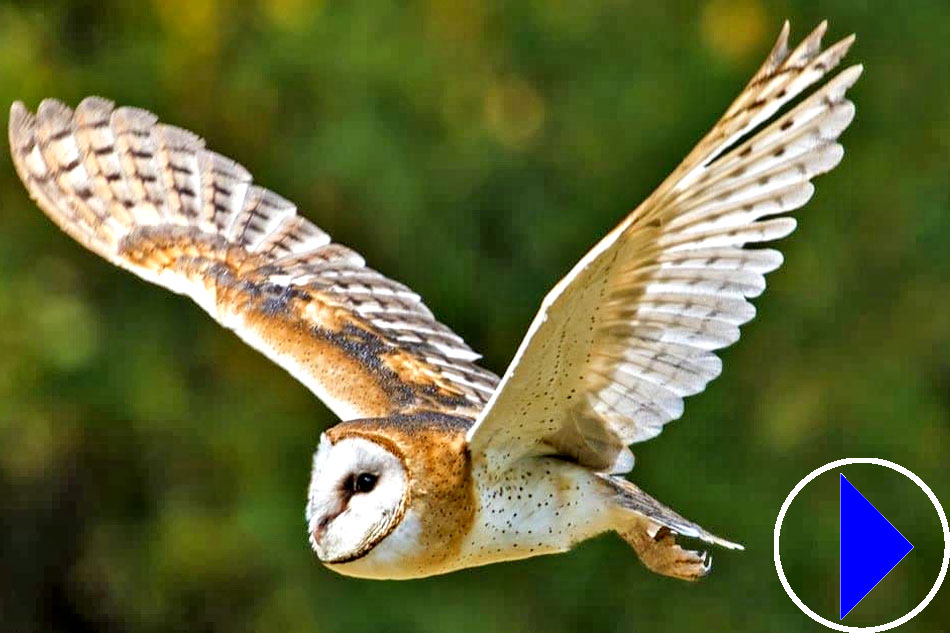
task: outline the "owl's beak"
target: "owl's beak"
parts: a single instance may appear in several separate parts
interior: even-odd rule
[[[325,550],[323,540],[329,524],[341,514],[346,506],[327,513],[319,517],[314,517],[310,525],[310,538],[312,546],[320,559],[324,560]]]
[[[312,531],[311,535],[314,542],[319,543],[330,521],[338,515],[330,516],[328,515],[321,518],[317,523],[316,527]]]

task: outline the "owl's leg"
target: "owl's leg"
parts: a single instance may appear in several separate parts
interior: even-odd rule
[[[631,545],[648,568],[660,574],[687,580],[696,580],[708,574],[711,567],[711,558],[705,553],[684,549],[676,543],[676,535],[685,536],[730,549],[743,549],[741,545],[715,536],[697,524],[685,518],[647,494],[630,481],[616,476],[598,475],[606,486],[614,504],[614,530]]]
[[[623,539],[633,547],[643,564],[650,570],[660,574],[684,580],[695,581],[707,575],[711,568],[711,558],[707,553],[684,549],[676,543],[674,532],[665,526],[661,526],[645,518],[635,521],[631,521],[628,528],[617,531]]]

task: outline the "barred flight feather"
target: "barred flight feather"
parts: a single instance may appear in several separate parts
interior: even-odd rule
[[[456,334],[435,319],[416,293],[370,269],[356,252],[331,242],[330,236],[297,214],[294,204],[252,182],[251,174],[238,163],[206,149],[202,140],[188,131],[159,123],[154,114],[92,97],[80,102],[75,112],[55,100],[43,100],[34,116],[20,102],[12,106],[9,131],[14,164],[31,195],[62,230],[107,260],[157,284],[193,298],[208,313],[297,377],[344,419],[428,410],[474,417],[492,393],[498,378],[473,363],[479,358]]]

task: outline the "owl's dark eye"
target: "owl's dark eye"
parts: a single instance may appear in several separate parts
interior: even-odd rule
[[[357,493],[368,493],[374,489],[378,480],[378,476],[374,474],[365,472],[357,475],[354,480],[353,485],[353,491]]]

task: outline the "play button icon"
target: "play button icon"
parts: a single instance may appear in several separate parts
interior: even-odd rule
[[[839,475],[840,513],[840,576],[839,611],[841,620],[860,602],[915,548],[843,475]]]
[[[779,510],[773,532],[773,554],[775,569],[782,587],[794,604],[810,619],[829,629],[846,633],[882,633],[901,626],[919,616],[935,599],[950,570],[950,521],[934,491],[916,474],[902,465],[877,457],[849,457],[830,462],[813,470],[794,486]],[[916,548],[842,474],[842,470],[857,467],[868,473],[867,466],[881,467],[906,478],[924,493],[935,511],[938,524],[919,511],[925,509],[913,493],[907,494],[891,485],[875,486],[871,498],[882,504],[891,500],[888,512],[915,541]],[[834,605],[834,595],[824,583],[813,582],[815,575],[799,576],[798,581],[808,583],[803,594],[812,607],[793,588],[782,562],[782,527],[794,502],[805,489],[807,502],[796,506],[791,524],[798,530],[786,550],[786,559],[793,557],[800,563],[815,563],[811,569],[827,565],[838,554],[840,580],[838,605]],[[839,509],[839,540],[837,553],[833,540],[823,539],[805,546],[801,536],[812,538],[811,525],[816,507],[832,511],[837,487]],[[934,568],[940,562],[932,587],[916,605],[892,620],[872,623],[911,605],[915,597],[909,589],[916,586],[922,569]],[[918,550],[904,568],[905,578],[892,578],[879,590],[874,589],[914,549]],[[889,476],[883,470],[866,479],[867,492],[872,492],[872,482],[884,482]],[[942,532],[942,556],[929,536],[935,526]],[[835,619],[823,617],[815,607]],[[826,474],[828,478],[808,486]]]

